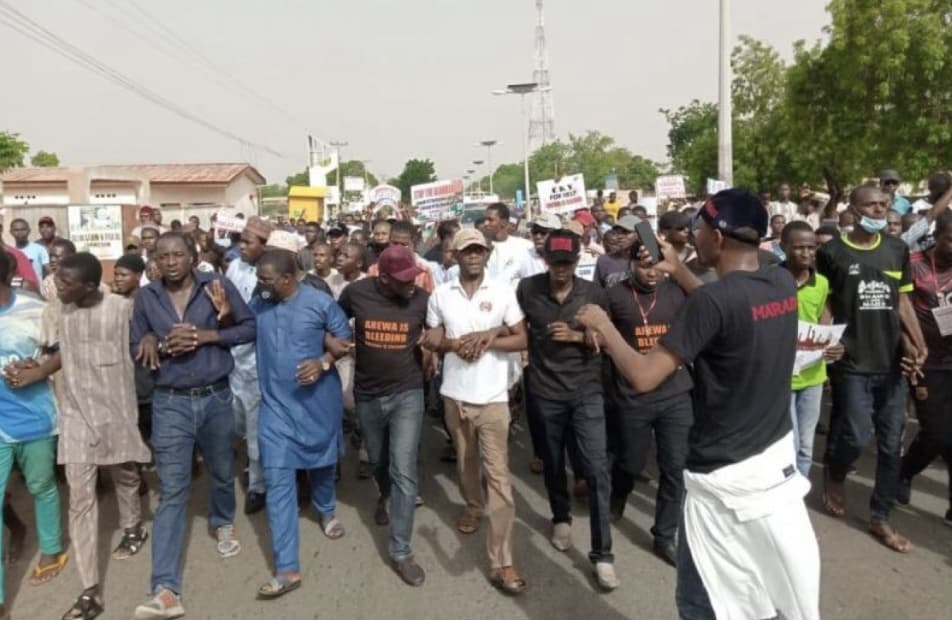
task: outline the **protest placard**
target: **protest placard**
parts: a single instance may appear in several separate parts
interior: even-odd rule
[[[712,196],[718,192],[724,190],[729,189],[729,184],[725,181],[717,179],[707,178],[707,193]]]
[[[657,198],[667,198],[671,199],[684,198],[687,196],[685,180],[682,175],[669,175],[657,177],[655,184],[655,193]]]
[[[214,228],[219,231],[241,233],[245,227],[245,219],[238,217],[238,212],[233,210],[219,210],[215,215],[215,219]]]
[[[586,196],[584,177],[581,173],[568,176],[564,176],[558,179],[546,180],[537,182],[537,194],[542,211],[557,214],[566,214],[588,207]]]
[[[823,358],[825,351],[839,342],[847,325],[822,325],[799,321],[798,326],[798,340],[793,372],[794,376],[803,370],[820,362]]]
[[[101,260],[110,260],[117,259],[123,255],[124,249],[122,227],[122,210],[120,205],[69,205],[67,210],[68,230],[68,238],[76,247],[77,251],[91,253]]]
[[[415,210],[417,218],[422,222],[435,222],[457,218],[463,213],[463,179],[451,179],[411,186],[411,203]]]
[[[375,206],[375,210],[385,207],[389,207],[396,209],[399,207],[401,199],[401,190],[395,186],[389,185],[380,185],[371,189],[369,195],[369,199]]]

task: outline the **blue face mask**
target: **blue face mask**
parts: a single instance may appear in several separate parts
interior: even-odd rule
[[[874,219],[862,215],[858,223],[861,228],[868,233],[873,234],[880,232],[886,228],[887,224],[887,219]]]

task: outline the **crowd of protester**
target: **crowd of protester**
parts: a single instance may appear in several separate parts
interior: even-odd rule
[[[843,518],[847,509],[845,481],[874,433],[877,457],[868,531],[891,550],[908,553],[913,546],[889,521],[895,503],[909,504],[913,478],[940,456],[952,466],[952,179],[942,172],[929,178],[929,195],[913,203],[897,194],[898,174],[885,170],[880,185],[858,185],[840,209],[827,209],[815,194],[793,203],[789,184],[780,186],[776,202],[743,190],[726,190],[693,204],[669,206],[654,220],[632,191],[627,207],[613,194],[571,214],[539,213],[521,219],[503,203],[491,204],[473,229],[452,220],[421,226],[402,213],[386,219],[348,215],[330,224],[249,216],[241,233],[202,229],[199,217],[163,226],[161,211],[146,206],[109,278],[99,260],[58,235],[53,218],[41,218],[36,240],[24,219],[9,222],[14,243],[0,252],[0,495],[16,466],[34,503],[40,556],[29,579],[35,586],[53,580],[67,564],[56,468],[68,486],[68,536],[83,589],[63,618],[94,618],[105,610],[98,547],[98,473],[112,474],[122,534],[111,557],[118,562],[135,556],[152,536],[150,598],[135,609],[136,618],[170,618],[184,615],[182,572],[191,480],[201,469],[209,475],[209,523],[222,559],[240,554],[235,472],[245,472],[244,513],[267,512],[274,569],[256,593],[274,599],[301,586],[298,507],[313,506],[322,535],[337,541],[347,532],[335,509],[344,434],[358,447],[358,477],[376,483],[375,524],[389,528],[388,556],[395,573],[411,587],[425,583],[425,572],[413,554],[414,511],[422,502],[417,465],[426,410],[443,419],[442,460],[455,462],[462,501],[455,527],[465,535],[485,530],[488,578],[500,591],[517,596],[529,587],[513,556],[514,502],[509,461],[512,418],[524,408],[533,453],[529,469],[542,476],[551,512],[550,542],[560,552],[573,548],[572,496],[588,498],[590,562],[599,589],[618,588],[611,533],[654,451],[658,471],[653,553],[677,569],[677,604],[681,618],[819,618],[820,559],[805,502],[825,389],[832,402],[823,462],[822,504],[829,514]],[[793,374],[799,323],[846,325],[842,339],[825,347],[822,360]],[[3,513],[14,558],[30,531],[6,499]],[[149,532],[139,507],[155,471],[159,499]],[[903,455],[907,394],[919,420],[919,432]],[[644,221],[652,223],[658,240],[638,237]]]

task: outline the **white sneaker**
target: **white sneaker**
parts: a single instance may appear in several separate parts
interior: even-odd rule
[[[611,591],[619,587],[620,582],[615,573],[613,563],[607,562],[596,562],[594,569],[597,581],[600,588],[605,591]]]
[[[222,558],[228,558],[238,555],[241,549],[240,543],[238,539],[234,525],[225,525],[216,529],[217,543],[216,547],[219,554]]]
[[[572,548],[571,533],[571,524],[563,522],[554,525],[550,541],[553,547],[560,551],[565,552]]]

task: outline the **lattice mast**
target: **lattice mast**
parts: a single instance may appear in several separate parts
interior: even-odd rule
[[[535,67],[532,80],[540,86],[533,98],[529,132],[529,142],[530,150],[534,150],[547,143],[555,140],[554,115],[547,49],[544,27],[544,21],[543,0],[535,0],[537,12],[537,24],[535,30]]]

